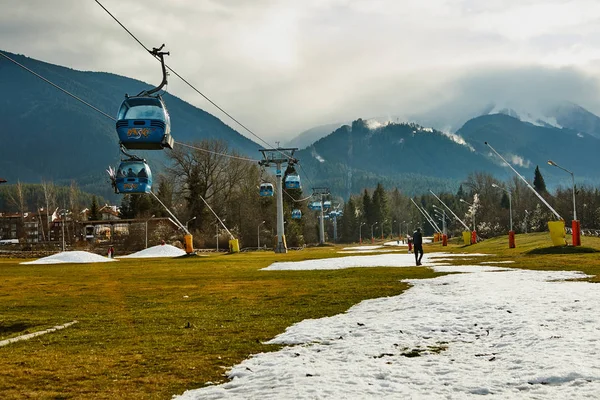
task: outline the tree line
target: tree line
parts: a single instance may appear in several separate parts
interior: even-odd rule
[[[154,177],[153,190],[162,203],[193,233],[196,248],[214,247],[219,239],[225,247],[229,236],[217,220],[217,214],[242,247],[271,246],[276,232],[276,212],[275,197],[260,197],[258,185],[262,182],[275,183],[272,171],[264,170],[255,162],[250,162],[229,149],[226,141],[204,140],[193,144],[196,149],[179,146],[167,153],[171,163],[167,169]],[[554,219],[553,215],[527,186],[517,176],[504,183],[487,173],[475,173],[468,176],[455,193],[445,192],[437,194],[471,230],[474,221],[480,237],[489,237],[505,233],[509,228],[509,202],[507,191],[511,193],[513,228],[517,233],[546,230],[546,221]],[[332,207],[343,211],[343,215],[337,218],[337,237],[339,242],[349,243],[367,239],[411,234],[416,227],[422,227],[426,234],[433,234],[433,229],[412,203],[411,198],[432,216],[436,215],[433,205],[444,208],[430,192],[412,197],[405,194],[402,187],[385,188],[381,182],[346,199],[331,197]],[[41,184],[18,184],[0,186],[0,210],[22,213],[42,208],[52,211],[57,207],[69,209],[74,219],[87,207],[89,219],[99,219],[98,210],[104,199],[82,192],[73,181],[70,186],[58,186],[48,181]],[[287,189],[284,194],[284,215],[287,246],[296,247],[319,242],[319,212],[308,210],[309,194],[304,189]],[[150,195],[123,195],[120,206],[121,218],[171,217],[164,207]],[[577,216],[584,228],[600,228],[600,193],[597,188],[582,186],[577,188]],[[558,187],[552,194],[547,190],[541,172],[536,168],[532,182],[537,192],[553,206],[569,225],[573,212],[571,188]],[[466,228],[447,211],[447,228],[450,235],[457,235]],[[325,223],[327,240],[332,241],[334,237],[333,220]],[[291,214],[294,209],[302,211],[302,219],[292,219]],[[283,177],[296,172],[293,166],[288,166]]]
[[[509,230],[510,220],[510,208],[512,207],[513,230],[518,233],[522,233],[547,230],[547,221],[555,219],[554,215],[519,177],[515,177],[504,183],[488,173],[473,173],[460,185],[456,193],[435,193],[471,230],[475,221],[475,228],[481,237],[491,237],[504,234]],[[403,194],[398,187],[387,191],[378,183],[375,189],[365,189],[361,195],[352,195],[345,204],[341,226],[342,242],[355,242],[359,240],[359,233],[361,224],[363,240],[371,237],[371,230],[376,237],[410,233],[417,227],[422,227],[426,234],[432,234],[434,229],[411,202],[411,198]],[[576,187],[576,202],[577,216],[583,229],[600,229],[600,192],[598,188],[587,186]],[[559,187],[551,194],[547,189],[542,175],[536,166],[531,185],[561,216],[569,227],[573,216],[572,188]],[[446,209],[432,194],[428,193],[412,198],[417,204],[425,209],[434,219],[441,230],[444,212],[436,211],[434,205],[441,209]],[[449,212],[445,210],[447,228],[450,235],[457,235],[467,229]]]

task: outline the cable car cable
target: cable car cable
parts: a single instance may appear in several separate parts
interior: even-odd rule
[[[287,195],[295,202],[303,202],[311,198],[312,196],[313,195],[306,197],[307,198],[297,200],[292,196],[284,189],[283,188],[283,192]]]
[[[198,147],[184,143],[176,141],[175,143],[176,143],[180,146],[186,147],[205,152],[230,158],[257,163],[259,160],[242,157],[238,156],[230,155],[226,153],[222,153],[216,152]]]
[[[0,55],[1,55],[10,61],[46,82],[61,91],[91,108],[107,117],[116,122],[116,119],[108,114],[99,109],[87,102],[75,95],[66,90],[35,72],[22,64],[11,58],[0,51]]]
[[[71,97],[94,110],[105,116],[113,121],[117,122],[117,119],[96,107],[70,92],[56,84],[46,78],[20,63],[0,51],[0,55],[4,57],[18,66],[27,71]],[[215,152],[205,149],[190,145],[180,142],[176,142],[177,144],[182,146],[187,147],[201,151],[223,156],[226,157],[238,159],[251,162],[258,162],[259,160],[241,157],[232,155],[225,153],[221,153]],[[130,156],[129,154],[126,155]]]
[[[255,137],[265,144],[272,148],[273,146],[269,143],[263,139],[251,130],[218,105],[208,97],[200,91],[168,65],[164,64],[166,68],[179,78],[191,88],[199,94],[219,110]],[[99,0],[94,1],[113,18],[127,33],[151,55],[156,59],[159,58],[150,50],[109,11],[101,4]],[[277,150],[279,152],[292,161],[293,158],[281,151]]]

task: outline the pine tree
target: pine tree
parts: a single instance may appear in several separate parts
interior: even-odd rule
[[[537,165],[534,174],[534,178],[533,185],[536,191],[541,194],[543,193],[547,193],[546,185],[543,177],[539,169],[539,165],[538,167]]]
[[[372,204],[372,200],[371,197],[368,192],[365,188],[363,195],[363,221],[370,225],[374,223],[375,222]]]
[[[384,225],[384,221],[388,220],[388,206],[387,195],[383,186],[380,182],[378,184],[373,194],[372,200],[372,204],[374,221],[379,223],[379,227],[383,226],[383,231],[386,232],[386,228],[390,225],[386,223]]]
[[[456,197],[460,199],[462,198],[463,200],[465,197],[465,193],[462,184],[460,184],[459,188],[456,194]]]
[[[96,221],[101,219],[101,214],[100,216],[99,208],[96,196],[92,196],[92,202],[90,207],[89,220],[93,220]]]
[[[510,201],[508,196],[506,192],[503,192],[500,203],[501,207],[505,209],[509,209],[510,205]]]

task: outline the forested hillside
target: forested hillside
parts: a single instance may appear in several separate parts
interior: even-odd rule
[[[0,97],[0,142],[0,176],[12,182],[38,182],[46,180],[67,184],[74,178],[86,190],[110,196],[110,187],[103,171],[110,165],[115,165],[119,159],[118,141],[114,121],[84,105],[6,59],[0,56],[0,84],[7,95]],[[30,58],[5,52],[8,56],[86,101],[109,115],[115,115],[126,93],[135,94],[152,86],[140,81],[108,73],[79,71],[38,61]],[[209,138],[226,140],[235,151],[256,157],[259,146],[237,132],[214,116],[167,93],[163,95],[171,116],[173,137],[180,142],[191,142]],[[152,161],[152,167],[159,171],[166,159],[163,152],[139,152],[142,156]]]

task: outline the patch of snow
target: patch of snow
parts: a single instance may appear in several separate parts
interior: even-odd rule
[[[346,247],[341,250],[366,250],[364,251],[378,249],[383,247],[384,246],[375,245],[373,246],[364,246]]]
[[[117,260],[101,256],[93,253],[82,251],[66,251],[32,261],[24,262],[19,263],[28,265],[35,264],[50,264],[73,263],[85,263],[108,262],[117,261]]]
[[[582,273],[567,271],[533,271],[486,266],[458,266],[434,267],[439,272],[465,272],[428,279],[407,280],[413,287],[398,296],[366,300],[335,316],[301,321],[268,342],[285,346],[280,351],[257,354],[228,370],[229,382],[186,391],[179,400],[261,398],[270,399],[479,399],[482,395],[495,399],[596,399],[600,390],[600,354],[599,325],[600,291],[595,283],[565,280],[585,277]]]
[[[482,261],[481,264],[504,264],[513,263],[516,261],[512,261],[508,260],[506,261]]]
[[[493,109],[489,111],[488,115],[497,114],[504,114],[518,119],[536,126],[551,127],[562,129],[562,126],[557,121],[555,117],[547,116],[543,111],[538,109],[540,107],[533,105],[522,105],[515,108],[515,104],[508,105],[499,103],[495,105]],[[527,108],[527,111],[526,111],[522,108]]]
[[[394,253],[395,254],[376,255],[354,256],[300,261],[294,262],[276,262],[267,267],[262,269],[267,271],[272,270],[331,270],[362,267],[410,267],[415,266],[415,258],[414,254]],[[443,257],[460,257],[483,256],[489,255],[476,253],[472,254],[432,253],[425,253],[422,259],[423,266],[428,266],[424,264],[435,265],[433,259]]]
[[[311,155],[321,163],[324,163],[325,161],[325,159],[320,156],[316,151],[313,145],[311,152]]]
[[[336,253],[343,254],[354,254],[375,253],[385,253],[396,252],[400,250],[398,249],[378,249],[376,250],[351,250],[347,251],[345,250],[339,251]]]
[[[166,244],[164,245],[159,245],[148,248],[135,253],[119,257],[120,258],[156,258],[177,257],[185,255],[186,253],[185,251],[176,247],[171,245]]]
[[[512,154],[506,154],[505,156],[511,164],[521,167],[525,168],[529,168],[531,164],[531,162],[518,155]]]
[[[458,144],[462,145],[468,148],[470,151],[475,152],[475,148],[471,145],[465,141],[463,137],[457,134],[449,132],[450,131],[441,131],[441,133],[449,138],[454,142]]]

